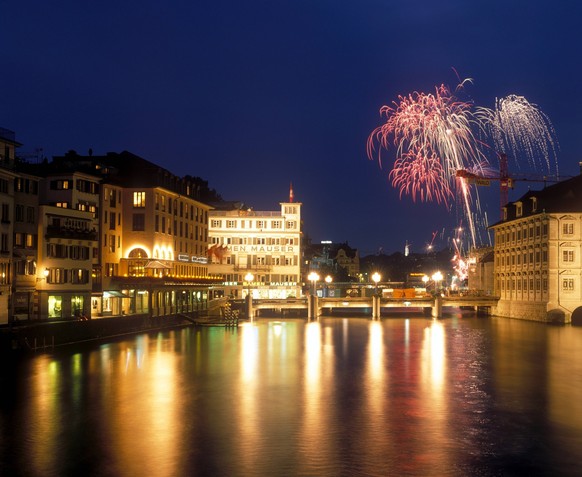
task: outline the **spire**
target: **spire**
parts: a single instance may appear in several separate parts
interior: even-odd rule
[[[292,183],[290,183],[289,197],[289,201],[291,204],[294,200],[294,196],[293,192]]]

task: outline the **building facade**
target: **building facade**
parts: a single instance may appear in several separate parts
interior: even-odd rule
[[[495,315],[547,322],[563,322],[568,323],[582,315],[582,174],[573,178],[553,185],[539,191],[531,191],[504,208],[502,220],[491,227],[495,232],[494,260],[494,282],[495,292],[500,298]]]
[[[215,195],[203,180],[191,176],[177,177],[161,167],[128,152],[81,156],[73,151],[53,159],[29,163],[18,158],[15,151],[21,145],[15,141],[13,132],[0,128],[0,324],[18,320],[63,320],[137,314],[161,316],[204,309],[215,292],[214,286],[223,282],[222,278],[209,276],[207,262],[209,205],[201,198]]]
[[[301,203],[292,202],[291,197],[289,202],[281,202],[279,211],[258,211],[234,207],[227,210],[210,210],[209,215],[209,270],[211,274],[224,277],[223,286],[225,295],[240,298],[244,297],[250,292],[254,298],[284,298],[301,296]]]

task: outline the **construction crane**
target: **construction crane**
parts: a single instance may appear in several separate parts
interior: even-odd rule
[[[490,181],[499,181],[500,185],[500,206],[501,216],[503,216],[503,208],[508,202],[508,193],[509,189],[513,189],[515,181],[520,181],[541,182],[545,183],[550,182],[557,182],[561,180],[559,177],[547,175],[521,174],[515,174],[509,175],[507,155],[502,153],[499,156],[499,175],[481,175],[473,173],[463,169],[456,170],[456,177],[463,178],[470,184],[474,184],[478,186],[490,186]]]

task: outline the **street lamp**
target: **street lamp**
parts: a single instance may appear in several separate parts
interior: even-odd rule
[[[439,292],[438,291],[440,288],[440,283],[443,279],[443,276],[441,272],[439,270],[432,275],[432,279],[435,283],[435,292]]]
[[[252,309],[251,283],[254,279],[254,275],[250,272],[249,272],[245,275],[244,279],[246,280],[248,288],[246,299],[247,315],[247,316],[251,323],[253,322],[253,317],[254,315]]]
[[[376,296],[378,293],[378,282],[380,281],[381,277],[379,273],[377,272],[375,272],[371,277],[373,281],[375,284],[375,288]]]
[[[254,279],[254,275],[250,272],[248,272],[244,277],[247,283],[248,289],[247,296],[251,297],[250,296],[251,292],[251,283]]]
[[[333,280],[331,276],[329,275],[327,275],[325,279],[326,285],[326,296],[329,296],[329,286],[332,282]]]
[[[314,297],[316,294],[316,283],[319,279],[320,278],[318,274],[315,272],[311,272],[308,276],[308,280],[311,281],[312,285],[312,293]]]

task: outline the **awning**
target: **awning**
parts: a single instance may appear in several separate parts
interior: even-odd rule
[[[151,260],[146,264],[144,268],[149,269],[171,269],[172,267],[161,262],[157,260]]]
[[[115,290],[107,290],[103,292],[104,294],[109,296],[114,297],[130,298],[130,296],[123,293],[119,291]]]

